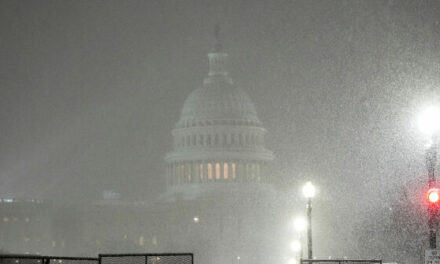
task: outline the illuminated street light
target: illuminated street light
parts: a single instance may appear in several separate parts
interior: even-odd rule
[[[305,218],[301,216],[297,216],[299,217],[295,218],[293,225],[296,232],[298,232],[300,234],[306,230],[307,226],[307,222]]]
[[[431,204],[436,205],[440,198],[440,193],[439,195],[440,190],[437,188],[432,188],[428,190],[427,194],[427,198],[430,203]]]
[[[306,198],[310,198],[309,199],[314,197],[316,193],[316,190],[313,184],[309,181],[303,186],[303,193]]]
[[[291,242],[290,247],[290,248],[293,252],[298,253],[301,251],[301,244],[299,240],[295,240]]]
[[[419,131],[426,135],[431,136],[440,130],[440,110],[438,107],[434,106],[431,106],[427,107],[421,111],[418,117],[418,127]]]
[[[312,244],[312,199],[315,195],[316,193],[316,189],[313,184],[309,181],[303,186],[303,192],[304,196],[308,199],[307,204],[307,234],[308,254],[308,259],[313,259]]]
[[[429,237],[429,245],[431,249],[436,249],[436,236],[438,221],[437,213],[438,213],[439,190],[436,187],[435,169],[437,161],[437,135],[440,129],[440,109],[436,106],[432,105],[423,109],[419,114],[417,122],[419,131],[428,136],[431,143],[426,150],[425,159],[428,172],[428,186],[427,199],[429,203],[428,210],[429,219],[428,217]]]
[[[300,258],[303,258],[303,249],[302,242],[304,237],[304,233],[306,230],[308,225],[307,224],[307,220],[302,216],[298,216],[294,219],[293,223],[293,227],[296,232],[297,233],[300,245],[299,245],[300,247],[299,252]]]
[[[290,258],[287,262],[287,264],[297,264],[297,260],[294,258]]]

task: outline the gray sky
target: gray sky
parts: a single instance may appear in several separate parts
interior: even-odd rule
[[[266,142],[277,158],[270,170],[281,189],[295,193],[302,182],[310,178],[316,182],[324,199],[335,201],[335,209],[345,213],[353,202],[378,202],[388,189],[402,181],[425,174],[423,163],[423,145],[411,127],[412,113],[440,87],[440,2],[435,1],[69,1],[4,1],[0,2],[0,180],[0,197],[61,198],[93,197],[97,190],[119,188],[125,197],[136,199],[149,199],[161,193],[164,183],[164,155],[171,150],[171,130],[178,119],[186,96],[201,83],[207,71],[206,53],[212,48],[214,24],[220,23],[225,47],[231,58],[231,73],[236,83],[249,93],[268,132]]]

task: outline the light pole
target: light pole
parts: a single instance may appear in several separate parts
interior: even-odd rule
[[[436,186],[435,171],[436,161],[437,163],[436,136],[437,133],[440,129],[440,109],[435,106],[429,106],[424,109],[419,115],[418,120],[418,127],[421,132],[427,136],[430,141],[430,146],[426,149],[425,159],[428,172],[428,188],[431,189]],[[428,213],[429,217],[428,221],[429,233],[429,245],[431,249],[436,249],[436,235],[438,223],[438,207],[435,203],[428,206]]]
[[[307,234],[308,254],[308,259],[312,259],[313,257],[312,242],[312,198],[315,196],[316,190],[313,184],[309,181],[303,187],[303,193],[305,197],[306,199],[307,197],[307,225],[308,223],[307,230]]]

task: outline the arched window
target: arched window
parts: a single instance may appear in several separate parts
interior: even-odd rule
[[[212,180],[213,176],[212,178],[212,165],[213,164],[209,163],[207,165],[207,171],[208,169],[207,174],[208,180]]]
[[[217,180],[220,179],[221,175],[220,165],[221,164],[217,163],[215,165],[215,176]]]
[[[204,168],[203,163],[200,163],[199,166],[199,176],[201,181],[203,182],[204,178],[204,170],[203,170]]]
[[[223,171],[224,179],[228,179],[228,163],[224,163],[223,166]]]

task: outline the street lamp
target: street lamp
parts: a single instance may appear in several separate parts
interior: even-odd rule
[[[300,234],[305,231],[307,227],[307,223],[306,219],[302,216],[298,216],[294,219],[293,224],[294,230],[299,234]]]
[[[312,259],[313,258],[312,247],[312,225],[311,221],[312,215],[312,199],[315,195],[316,194],[316,190],[313,184],[309,181],[303,186],[303,192],[304,196],[308,199],[307,204],[307,234],[308,254],[308,259]]]
[[[421,132],[429,136],[432,136],[440,130],[440,108],[439,108],[435,106],[428,106],[421,111],[418,117],[418,121],[417,124],[420,131]]]
[[[301,250],[301,244],[299,240],[293,240],[290,245],[291,250],[296,253],[299,253]]]
[[[429,137],[429,139],[432,143],[426,150],[425,156],[428,173],[428,188],[433,189],[436,185],[435,172],[435,168],[437,160],[436,139],[436,135],[440,129],[440,109],[435,106],[429,106],[422,110],[419,115],[418,120],[418,127],[421,133],[422,133]],[[438,206],[428,206],[428,211],[429,217],[428,221],[429,231],[429,242],[431,250],[436,248],[436,231],[438,224],[437,213],[438,215]],[[434,196],[439,194],[436,192],[431,192],[428,197],[428,200],[432,202],[431,198],[435,198]]]
[[[302,248],[300,240],[296,239],[290,243],[290,249],[294,252],[295,256],[294,259],[302,259],[301,252],[302,254]]]
[[[307,222],[305,218],[302,216],[298,216],[294,219],[293,223],[293,227],[294,231],[298,234],[299,241],[301,242],[301,245],[303,240],[303,235],[306,230],[307,226]],[[303,252],[302,248],[304,247],[301,247],[300,254],[300,258],[303,258]]]

